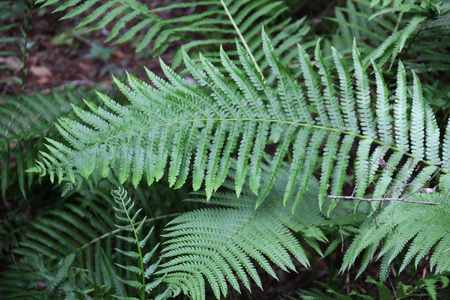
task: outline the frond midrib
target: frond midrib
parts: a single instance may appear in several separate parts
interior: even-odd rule
[[[116,135],[113,135],[101,141],[93,143],[81,151],[89,149],[97,145],[120,137],[132,133],[136,133],[146,131],[150,131],[159,128],[186,123],[205,122],[225,122],[229,121],[234,122],[265,122],[274,124],[278,123],[295,126],[315,129],[318,130],[324,130],[330,132],[337,132],[343,135],[349,135],[360,139],[369,140],[392,151],[401,153],[405,156],[409,157],[415,160],[418,159],[420,163],[429,166],[433,166],[440,169],[438,170],[443,174],[448,174],[450,172],[427,160],[421,159],[411,153],[402,150],[391,145],[393,143],[388,143],[366,136],[352,132],[335,128],[292,121],[276,119],[246,118],[199,118],[199,119],[177,120],[179,121],[168,122],[150,127],[142,128],[138,130],[129,130]]]

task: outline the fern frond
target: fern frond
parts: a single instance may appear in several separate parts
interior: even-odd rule
[[[205,295],[204,291],[206,282],[210,285],[216,298],[228,295],[228,284],[240,292],[239,281],[250,290],[250,279],[262,288],[260,278],[255,268],[253,260],[272,276],[277,278],[269,262],[276,263],[283,271],[296,270],[290,258],[294,257],[305,266],[309,266],[308,259],[298,240],[292,235],[291,230],[301,233],[314,239],[326,241],[325,236],[318,225],[326,223],[325,219],[321,216],[316,202],[318,181],[311,179],[311,187],[304,199],[305,205],[291,216],[279,195],[283,191],[281,181],[286,180],[287,169],[285,164],[281,173],[265,202],[255,210],[255,204],[258,198],[254,195],[248,185],[244,186],[241,196],[238,200],[233,192],[214,193],[210,201],[203,197],[191,200],[220,206],[215,208],[209,208],[188,212],[178,217],[168,224],[166,237],[170,239],[164,243],[163,256],[167,261],[162,264],[156,274],[167,274],[163,281],[169,284],[169,297],[182,291],[193,299],[204,299]],[[233,182],[225,181],[225,186],[233,190]],[[292,206],[293,196],[288,201]],[[270,180],[270,176],[265,176],[265,180]]]
[[[151,251],[144,254],[143,249],[147,241],[150,237],[154,228],[153,228],[147,233],[143,239],[138,238],[145,223],[146,217],[142,219],[137,227],[135,225],[139,213],[141,209],[132,214],[134,203],[131,198],[127,198],[127,194],[124,188],[113,190],[112,194],[114,198],[115,204],[114,208],[116,217],[120,223],[125,225],[115,225],[120,229],[131,233],[132,237],[117,235],[117,237],[127,242],[135,245],[137,251],[124,251],[116,247],[117,251],[126,256],[133,258],[133,261],[137,261],[139,266],[116,264],[116,265],[130,273],[133,273],[137,275],[138,280],[119,279],[124,283],[138,290],[141,300],[145,299],[147,293],[148,293],[157,286],[154,282],[147,283],[147,279],[151,276],[158,266],[160,260],[147,268],[143,265],[148,263],[158,246],[157,244]],[[129,297],[129,299],[139,299],[135,298]]]
[[[402,259],[399,271],[403,271],[413,259],[416,267],[423,258],[433,249],[429,263],[435,274],[441,274],[450,271],[450,252],[444,250],[450,248],[450,231],[449,206],[448,201],[442,201],[440,206],[392,203],[382,210],[377,216],[378,228],[373,225],[373,221],[368,219],[357,234],[345,255],[341,271],[348,270],[354,263],[360,253],[370,251],[369,260],[373,259],[375,248],[382,244],[381,252],[377,256],[382,259],[380,278],[383,282],[387,278],[390,266],[394,259],[398,259],[400,252],[406,251],[406,255]],[[409,199],[436,202],[443,199],[445,192],[427,194],[419,193]],[[359,270],[358,276],[365,270]],[[409,248],[405,249],[408,244]]]
[[[346,7],[335,7],[335,17],[330,19],[337,24],[337,34],[332,36],[332,45],[341,51],[349,51],[355,38],[358,46],[365,58],[363,62],[364,67],[368,65],[372,58],[380,66],[391,60],[391,66],[396,63],[395,57],[401,57],[404,65],[418,72],[432,72],[436,70],[448,70],[450,62],[446,56],[449,43],[448,33],[449,23],[448,19],[450,7],[446,1],[409,1],[405,3],[396,3],[392,7],[382,8],[367,0],[361,1],[348,1]],[[438,60],[443,63],[436,64]],[[386,5],[390,4],[388,0]]]
[[[50,137],[55,136],[56,130],[53,123],[57,118],[73,115],[71,104],[78,105],[82,105],[82,99],[92,99],[92,94],[82,89],[67,89],[63,91],[52,91],[52,93],[47,95],[36,91],[33,95],[21,95],[17,97],[4,95],[2,97],[6,102],[0,105],[0,151],[2,159],[2,195],[4,198],[10,185],[17,182],[24,199],[27,191],[35,181],[36,177],[31,173],[27,173],[26,170],[32,167],[44,140],[43,136]],[[14,165],[9,164],[11,160],[16,161]]]
[[[204,57],[197,65],[185,54],[186,66],[200,86],[188,84],[163,65],[168,82],[149,72],[149,76],[156,88],[149,86],[128,74],[128,86],[115,80],[119,88],[133,106],[122,106],[103,94],[99,94],[106,108],[98,108],[88,103],[92,113],[75,110],[86,121],[82,123],[66,119],[60,120],[58,128],[70,145],[48,144],[49,154],[42,153],[40,162],[33,170],[43,175],[48,174],[62,180],[78,180],[69,173],[78,174],[87,179],[105,176],[112,170],[122,183],[129,179],[136,185],[142,177],[150,183],[162,177],[168,164],[171,184],[179,186],[185,182],[188,171],[193,175],[193,189],[198,190],[204,183],[209,196],[220,187],[227,174],[231,153],[236,152],[237,163],[235,189],[238,196],[248,176],[251,183],[251,187],[259,196],[258,206],[269,193],[282,163],[292,148],[291,180],[285,188],[284,199],[295,193],[294,210],[308,187],[308,182],[321,155],[320,149],[328,139],[328,152],[337,153],[337,164],[331,174],[329,168],[323,167],[321,201],[326,193],[340,195],[345,176],[350,169],[348,157],[355,141],[366,139],[364,151],[359,151],[355,161],[359,163],[369,158],[368,164],[358,166],[358,195],[366,195],[370,183],[378,177],[383,180],[376,193],[386,193],[392,189],[397,196],[405,189],[397,189],[407,182],[418,163],[438,171],[441,161],[438,146],[439,128],[421,92],[421,85],[415,75],[411,98],[405,91],[407,85],[400,66],[394,106],[390,102],[393,92],[386,86],[380,68],[376,66],[375,83],[378,107],[372,107],[368,70],[363,66],[357,47],[353,49],[353,74],[347,71],[344,61],[335,50],[334,56],[341,90],[333,92],[332,82],[326,78],[321,81],[313,71],[311,59],[303,49],[299,48],[300,70],[304,78],[307,92],[303,93],[288,69],[281,68],[269,39],[263,35],[263,49],[276,77],[276,86],[272,87],[260,78],[249,57],[238,44],[238,50],[243,70],[239,71],[222,51],[222,65],[229,73],[223,73]],[[265,146],[275,143],[274,159],[270,165],[272,177],[267,186],[258,185],[260,163]],[[392,165],[382,170],[380,176],[376,176],[379,161],[389,159]],[[343,92],[342,108],[330,97],[335,92],[337,100]],[[350,77],[355,77],[357,90],[354,94]],[[329,69],[322,65],[322,74],[332,73]],[[412,100],[411,118],[406,117]],[[324,101],[321,89],[329,91]],[[298,182],[302,183],[297,191],[292,188]],[[365,166],[370,166],[370,170],[363,173]],[[392,168],[400,170],[396,173],[390,172]],[[351,121],[352,113],[357,122]],[[183,150],[180,145],[189,145]],[[410,160],[401,160],[402,155]],[[316,56],[320,59],[317,49]]]

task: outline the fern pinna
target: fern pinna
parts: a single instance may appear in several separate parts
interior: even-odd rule
[[[49,152],[43,152],[33,171],[55,178],[75,183],[81,179],[108,177],[112,169],[122,184],[128,179],[136,186],[143,178],[150,184],[161,179],[168,165],[167,175],[170,186],[179,187],[185,183],[191,172],[193,189],[198,190],[203,184],[208,197],[222,185],[228,173],[232,155],[236,155],[235,191],[238,197],[247,178],[253,192],[259,196],[256,206],[260,205],[272,187],[283,160],[291,154],[289,178],[282,196],[285,202],[294,192],[293,210],[298,204],[305,192],[319,158],[323,158],[318,202],[322,205],[327,194],[340,195],[345,176],[350,168],[348,157],[354,143],[358,143],[355,164],[357,184],[354,196],[361,197],[365,195],[370,183],[379,178],[372,194],[379,199],[392,189],[390,196],[399,197],[404,190],[414,190],[416,183],[402,189],[396,188],[406,183],[418,166],[424,166],[416,179],[427,180],[450,155],[448,148],[440,155],[440,129],[431,110],[424,100],[419,79],[414,73],[410,94],[403,66],[399,65],[395,91],[391,92],[384,80],[380,69],[374,63],[375,87],[373,98],[367,70],[362,65],[358,49],[353,47],[353,73],[336,50],[332,52],[339,81],[337,85],[317,45],[315,53],[318,75],[307,53],[299,46],[298,57],[306,90],[278,60],[267,36],[263,34],[263,49],[278,82],[272,88],[256,71],[242,47],[238,45],[240,66],[230,60],[225,51],[221,51],[222,66],[228,74],[222,72],[203,57],[201,64],[196,64],[185,54],[185,65],[199,85],[190,84],[162,63],[168,82],[146,70],[155,88],[128,74],[128,86],[116,80],[117,85],[130,102],[131,106],[122,106],[104,94],[98,94],[105,106],[101,108],[87,101],[90,112],[73,107],[81,122],[61,118],[56,126],[69,144],[65,145],[50,139],[48,145]],[[276,150],[270,167],[272,179],[264,186],[260,185],[262,156],[268,144],[276,144]],[[386,162],[387,167],[378,175],[378,169],[382,160]],[[444,164],[441,173],[448,173],[448,164]],[[444,140],[450,139],[448,130]]]

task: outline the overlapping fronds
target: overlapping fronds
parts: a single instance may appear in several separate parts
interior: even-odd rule
[[[59,282],[68,284],[71,275],[76,282],[71,282],[73,290],[76,284],[80,285],[79,291],[87,297],[95,291],[100,298],[111,293],[122,297],[126,295],[126,288],[118,277],[121,273],[114,264],[115,262],[128,263],[121,260],[112,246],[113,242],[124,251],[129,250],[123,242],[114,238],[116,233],[114,216],[108,194],[101,195],[99,191],[99,196],[88,199],[80,197],[75,201],[65,203],[57,209],[50,210],[44,215],[38,217],[30,223],[28,230],[24,234],[24,238],[11,253],[22,262],[8,266],[8,270],[1,274],[0,287],[0,299],[34,299],[42,299],[43,295],[50,292],[54,292],[64,298],[70,291],[61,288]],[[53,285],[49,283],[50,278],[44,278],[43,273],[55,278]],[[71,265],[60,272],[58,264]],[[76,279],[70,274],[72,270],[80,278]]]
[[[418,13],[424,12],[429,9],[434,9],[438,10],[440,5],[445,1],[435,0],[383,0],[381,4],[379,0],[373,0],[369,3],[371,7],[375,7],[380,3],[380,9],[379,7],[372,17],[375,17],[384,14],[394,12],[398,12],[403,13],[407,12]]]
[[[418,77],[414,74],[410,95],[403,67],[400,63],[395,89],[389,89],[379,68],[374,63],[375,87],[369,84],[368,71],[363,67],[358,49],[353,47],[353,71],[351,75],[343,58],[334,50],[334,66],[337,70],[337,79],[333,80],[330,69],[323,62],[319,47],[315,54],[320,76],[315,71],[308,55],[300,46],[297,54],[306,88],[299,85],[277,58],[268,38],[263,34],[263,49],[278,83],[272,88],[259,76],[243,49],[238,44],[241,66],[235,65],[222,50],[222,65],[228,73],[222,73],[203,57],[201,64],[195,64],[185,55],[185,64],[199,85],[189,84],[162,63],[168,82],[147,71],[156,89],[129,75],[128,86],[116,80],[118,87],[126,95],[132,106],[122,106],[107,96],[98,93],[104,104],[102,108],[87,102],[91,112],[73,107],[81,122],[62,118],[57,126],[67,145],[49,139],[48,151],[42,154],[33,171],[49,175],[52,180],[76,182],[78,174],[85,178],[106,177],[112,170],[122,183],[129,179],[135,186],[144,179],[149,184],[159,180],[167,172],[169,184],[175,187],[181,187],[191,173],[194,190],[198,190],[203,183],[208,197],[222,185],[228,173],[232,155],[236,157],[235,191],[238,197],[247,178],[253,192],[259,196],[256,205],[260,205],[271,189],[283,160],[290,155],[291,162],[288,179],[283,194],[284,203],[294,193],[293,209],[297,206],[305,193],[318,160],[322,156],[322,166],[319,199],[320,205],[327,194],[340,195],[345,177],[350,170],[349,154],[355,143],[357,148],[355,163],[356,187],[354,196],[361,197],[372,191],[375,197],[381,197],[391,190],[390,197],[400,196],[406,189],[397,188],[409,180],[414,170],[423,169],[419,176],[425,183],[449,156],[447,152],[441,160],[440,147],[440,130],[433,113],[424,99]],[[265,185],[260,184],[262,158],[266,145],[274,144],[276,148],[270,168],[273,178]],[[380,161],[385,161],[387,167],[380,169]],[[373,87],[377,96],[370,95]],[[377,181],[375,188],[368,185]]]
[[[338,24],[337,33],[333,35],[331,43],[339,50],[349,50],[355,38],[358,46],[365,55],[364,64],[369,64],[371,59],[375,60],[379,65],[383,65],[391,58],[391,65],[397,56],[401,57],[405,65],[417,72],[426,72],[440,70],[449,70],[450,62],[447,49],[450,44],[450,39],[448,35],[450,5],[444,1],[412,1],[408,3],[395,5],[384,9],[370,7],[370,0],[353,2],[349,0],[346,7],[336,7],[334,21]]]
[[[413,261],[416,268],[423,259],[427,259],[433,272],[437,274],[444,274],[450,271],[450,207],[448,199],[446,201],[447,192],[437,192],[431,193],[421,192],[409,197],[414,200],[433,202],[440,202],[440,206],[430,205],[418,205],[395,202],[381,210],[380,214],[376,216],[378,225],[375,226],[373,220],[367,219],[360,229],[346,253],[341,271],[347,270],[352,266],[359,255],[364,252],[362,266],[358,272],[358,276],[362,274],[370,261],[374,258],[376,251],[381,243],[382,247],[377,259],[381,259],[381,267],[380,278],[383,282],[389,275],[390,267],[394,260],[398,260],[401,264],[399,272],[403,271]],[[429,258],[424,258],[429,255]]]
[[[27,226],[13,228],[9,234],[11,235],[20,230],[22,235],[17,243],[5,246],[13,248],[10,252],[11,261],[9,265],[3,265],[5,271],[0,274],[0,299],[42,299],[44,294],[48,292],[46,281],[41,274],[55,274],[58,264],[74,253],[75,258],[64,278],[54,291],[59,298],[70,299],[69,294],[76,290],[78,299],[108,299],[114,295],[121,298],[133,294],[136,290],[123,283],[119,278],[127,278],[127,271],[115,265],[132,266],[138,265],[135,259],[119,252],[115,247],[128,254],[136,250],[136,246],[120,239],[116,235],[126,235],[125,229],[116,227],[117,220],[114,216],[114,201],[110,193],[112,185],[105,180],[94,190],[83,189],[79,192],[87,196],[67,197],[57,202],[51,201],[52,209],[48,209],[45,199],[39,199],[40,208],[32,206],[33,220],[28,220]],[[159,183],[149,187],[134,189],[134,200],[139,202],[147,218],[143,220],[136,220],[133,225],[145,231],[150,230],[152,222],[159,220],[158,225],[165,223],[165,219],[179,215],[178,213],[170,215],[165,214],[164,206],[169,206],[176,211],[191,207],[183,204],[178,200],[186,197],[187,193],[185,189],[174,191],[166,188],[167,184]],[[154,233],[147,241],[147,244],[156,245],[159,241]],[[9,230],[9,227],[3,227],[0,223],[0,228]],[[5,243],[9,241],[3,238],[2,232],[2,239]]]
[[[293,22],[288,18],[280,18],[290,8],[282,1],[259,0],[255,1],[244,0],[242,1],[230,0],[184,1],[165,1],[162,7],[151,8],[135,0],[121,1],[117,0],[109,1],[92,0],[88,1],[72,0],[65,1],[47,0],[39,0],[45,5],[57,5],[56,11],[68,11],[63,18],[81,18],[79,25],[94,30],[106,28],[112,23],[106,42],[114,39],[114,43],[121,43],[129,41],[140,41],[134,45],[138,52],[150,47],[155,57],[160,55],[175,41],[183,41],[185,51],[192,49],[201,50],[206,54],[206,49],[215,50],[219,44],[233,44],[238,32],[245,39],[256,58],[263,56],[257,47],[260,43],[260,31],[263,26],[268,32],[277,35],[278,50],[280,54],[299,42],[310,28],[304,25],[300,28],[302,21]],[[184,14],[180,16],[171,18],[164,18],[165,12],[171,10],[178,10]],[[173,65],[178,66],[182,59],[181,51],[176,51]],[[209,54],[218,53],[214,51]]]
[[[334,287],[322,282],[317,283],[322,290],[314,288],[311,290],[301,290],[297,292],[297,295],[301,297],[301,299],[333,300],[337,299],[342,300],[390,300],[395,298],[399,300],[404,299],[411,299],[423,296],[435,300],[448,298],[449,293],[447,292],[450,279],[446,276],[442,275],[428,274],[427,276],[419,280],[413,285],[406,284],[399,282],[394,291],[391,290],[392,286],[375,280],[369,277],[364,281],[367,283],[373,284],[379,292],[377,296],[362,294],[353,289],[350,293],[350,298],[347,293],[345,294],[334,290]],[[327,292],[323,292],[324,288]]]
[[[160,284],[164,277],[162,277],[155,281],[149,282],[150,277],[159,265],[161,258],[150,266],[146,266],[150,261],[158,246],[157,244],[151,251],[145,252],[145,246],[153,231],[153,227],[141,240],[139,237],[145,223],[146,217],[139,221],[139,225],[135,226],[141,208],[132,214],[134,203],[129,197],[127,200],[127,194],[124,188],[113,190],[112,194],[114,198],[115,204],[114,208],[116,217],[119,222],[116,226],[119,229],[131,233],[132,236],[115,235],[125,242],[135,245],[136,249],[127,251],[116,248],[119,253],[128,257],[135,261],[136,265],[129,265],[115,264],[125,270],[130,274],[135,274],[135,278],[131,279],[120,279],[123,283],[137,290],[138,297],[128,297],[122,298],[127,300],[146,299],[146,294],[149,293]]]
[[[242,196],[238,200],[233,192],[214,193],[209,201],[204,197],[190,200],[214,204],[220,207],[200,209],[183,214],[170,222],[166,228],[168,232],[165,236],[170,239],[163,244],[162,257],[167,260],[156,273],[166,274],[164,282],[168,284],[169,296],[184,293],[192,299],[205,299],[205,284],[209,284],[216,298],[226,297],[229,286],[240,292],[239,281],[250,291],[250,281],[254,281],[262,289],[262,283],[254,265],[257,264],[272,276],[278,278],[271,266],[272,262],[285,271],[297,270],[293,258],[305,266],[309,266],[307,255],[300,245],[300,241],[293,235],[292,231],[301,233],[315,242],[328,240],[318,226],[326,226],[327,222],[321,215],[317,204],[318,182],[313,179],[309,190],[304,199],[304,205],[291,216],[289,209],[283,205],[283,200],[279,195],[283,192],[283,188],[274,188],[269,194],[266,201],[255,210],[256,197],[247,185],[243,186]],[[282,187],[287,179],[287,167],[276,180],[276,186]],[[227,180],[225,187],[233,189],[233,182]],[[264,173],[266,180],[270,180],[268,173]],[[294,201],[291,196],[289,202]]]
[[[50,94],[44,94],[36,91],[33,95],[21,95],[17,97],[5,95],[1,96],[5,102],[0,105],[0,149],[2,177],[1,182],[2,196],[5,197],[8,187],[17,182],[25,198],[26,191],[31,185],[35,176],[31,173],[25,171],[33,166],[39,150],[42,147],[44,136],[49,137],[55,136],[56,130],[53,122],[59,117],[73,115],[71,104],[79,105],[83,104],[82,99],[92,99],[93,94],[82,89],[67,89],[63,91],[54,91]],[[12,161],[16,163],[11,164]]]

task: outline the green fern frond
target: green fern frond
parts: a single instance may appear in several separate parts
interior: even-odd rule
[[[316,201],[318,189],[317,180],[310,180],[311,187],[305,195],[305,204],[292,215],[283,204],[283,199],[279,196],[283,191],[281,182],[287,180],[287,169],[285,164],[280,177],[276,179],[275,187],[269,194],[265,202],[255,210],[255,204],[258,198],[254,195],[248,185],[244,185],[241,197],[237,199],[233,192],[214,193],[210,200],[206,200],[204,192],[197,194],[204,197],[191,200],[220,206],[219,207],[196,210],[184,214],[171,221],[166,229],[168,232],[165,236],[170,239],[164,243],[162,257],[168,261],[161,264],[157,274],[166,274],[164,282],[168,284],[169,294],[174,296],[182,292],[194,299],[205,299],[205,283],[209,284],[217,299],[228,294],[228,284],[240,292],[239,281],[250,291],[250,280],[254,281],[262,289],[262,282],[256,270],[254,261],[273,277],[278,278],[270,265],[270,261],[286,271],[296,270],[291,258],[295,258],[305,266],[310,266],[305,252],[291,231],[299,232],[315,241],[328,241],[319,226],[328,223],[321,215]],[[233,190],[233,182],[225,181],[225,187]],[[290,207],[293,200],[292,196],[288,201]],[[270,180],[270,176],[265,176],[264,180]]]
[[[53,123],[57,118],[73,115],[71,104],[78,105],[83,105],[82,99],[92,99],[92,93],[87,92],[83,89],[67,89],[63,91],[57,91],[53,90],[51,94],[44,94],[36,91],[34,94],[27,95],[23,94],[17,97],[5,95],[1,97],[7,102],[0,105],[0,151],[2,170],[2,176],[1,183],[2,195],[4,198],[9,188],[12,184],[17,183],[25,199],[26,192],[36,180],[35,176],[31,173],[27,173],[26,170],[32,167],[44,140],[43,136],[50,137],[55,136],[56,129]],[[17,162],[11,166],[10,161]]]
[[[449,44],[448,31],[450,5],[444,1],[408,1],[408,3],[396,3],[391,7],[382,9],[377,5],[371,5],[369,0],[361,1],[348,1],[346,7],[335,7],[335,17],[330,19],[339,26],[331,39],[331,44],[341,51],[350,52],[353,41],[356,37],[357,45],[365,57],[364,66],[368,65],[373,58],[380,67],[391,59],[391,65],[395,63],[395,58],[399,56],[407,67],[422,73],[437,70],[448,70],[450,62],[447,56],[447,48]]]
[[[138,251],[124,251],[118,248],[114,249],[118,252],[137,261],[139,266],[115,264],[129,273],[137,275],[138,279],[131,280],[127,279],[119,279],[124,283],[129,286],[138,290],[139,298],[133,297],[126,297],[126,299],[146,299],[146,293],[150,293],[157,286],[156,282],[147,282],[149,278],[154,272],[158,266],[161,259],[147,268],[144,264],[148,263],[158,247],[158,244],[150,251],[144,254],[143,250],[153,231],[154,227],[147,233],[143,239],[138,238],[145,223],[146,217],[142,219],[136,228],[135,224],[137,221],[138,215],[141,209],[132,214],[134,203],[129,197],[127,200],[127,194],[124,188],[113,190],[112,194],[116,205],[114,207],[115,215],[119,222],[124,225],[115,224],[120,230],[131,233],[132,237],[117,235],[117,237],[129,243],[134,244]],[[161,282],[161,278],[158,282]]]
[[[403,271],[413,260],[416,267],[423,258],[432,250],[430,265],[436,275],[450,271],[450,252],[445,250],[450,248],[450,236],[449,201],[443,201],[440,206],[408,204],[404,203],[392,203],[382,210],[377,217],[378,229],[373,224],[373,220],[368,219],[361,228],[345,255],[341,271],[348,270],[354,263],[360,253],[370,251],[369,260],[373,259],[374,253],[370,250],[382,245],[378,258],[382,260],[380,278],[383,282],[387,278],[391,263],[398,258],[402,251],[406,252],[401,261],[399,272]],[[438,192],[429,194],[419,193],[409,199],[438,202],[445,197],[446,192]],[[362,274],[364,267],[358,271],[358,276]],[[405,249],[408,244],[409,248]]]
[[[292,147],[293,162],[290,168],[290,178],[284,194],[284,199],[295,193],[294,209],[301,200],[319,158],[319,150],[327,140],[331,153],[337,153],[338,162],[331,175],[327,165],[323,166],[321,201],[326,193],[340,195],[344,179],[350,167],[348,157],[355,140],[366,140],[366,151],[359,151],[364,158],[357,155],[356,162],[369,158],[370,172],[358,172],[358,195],[366,195],[369,183],[375,180],[376,172],[381,172],[377,193],[383,194],[394,188],[396,198],[403,189],[396,188],[405,184],[418,164],[430,167],[429,171],[438,170],[441,161],[438,148],[439,127],[423,97],[419,80],[415,76],[411,98],[404,90],[406,86],[404,75],[399,75],[394,106],[390,105],[391,92],[387,87],[380,69],[376,69],[376,87],[379,106],[376,110],[372,105],[368,72],[363,66],[356,45],[353,51],[353,75],[346,71],[345,63],[336,51],[334,55],[341,87],[340,93],[336,92],[336,98],[343,94],[342,110],[332,101],[331,92],[324,101],[321,89],[332,91],[331,81],[320,79],[312,68],[313,63],[303,49],[299,49],[300,68],[306,87],[306,94],[287,69],[279,68],[282,64],[276,57],[268,37],[263,34],[263,50],[276,78],[276,87],[271,87],[261,79],[242,48],[238,45],[242,71],[222,51],[222,64],[229,74],[223,73],[205,58],[197,65],[185,54],[186,66],[200,86],[189,84],[163,65],[168,82],[147,71],[156,89],[128,74],[128,86],[116,80],[117,85],[131,103],[129,107],[120,105],[105,95],[98,94],[106,108],[100,108],[87,102],[92,114],[75,108],[74,112],[85,122],[61,119],[57,127],[70,145],[66,146],[50,141],[48,154],[43,153],[34,171],[56,177],[58,181],[69,180],[76,183],[75,173],[87,179],[107,176],[112,169],[122,183],[129,179],[136,185],[145,177],[149,184],[161,179],[168,164],[171,185],[180,186],[184,184],[188,173],[193,175],[193,189],[198,190],[203,183],[207,188],[207,196],[219,188],[227,174],[232,152],[236,152],[237,162],[235,189],[238,196],[247,178],[252,184],[251,188],[259,195],[259,206],[272,188],[280,166]],[[274,159],[270,165],[272,177],[267,186],[259,185],[260,163],[265,145],[276,144]],[[382,158],[393,164],[380,171],[377,164]],[[404,116],[412,99],[411,117],[405,120]],[[355,88],[350,81],[349,75],[356,81]],[[292,188],[301,181],[298,191]],[[323,66],[322,73],[331,71]],[[403,107],[397,112],[391,108]],[[350,120],[352,113],[357,122]],[[401,160],[402,155],[410,160]],[[391,169],[400,169],[396,174]],[[325,184],[331,181],[328,189]]]

